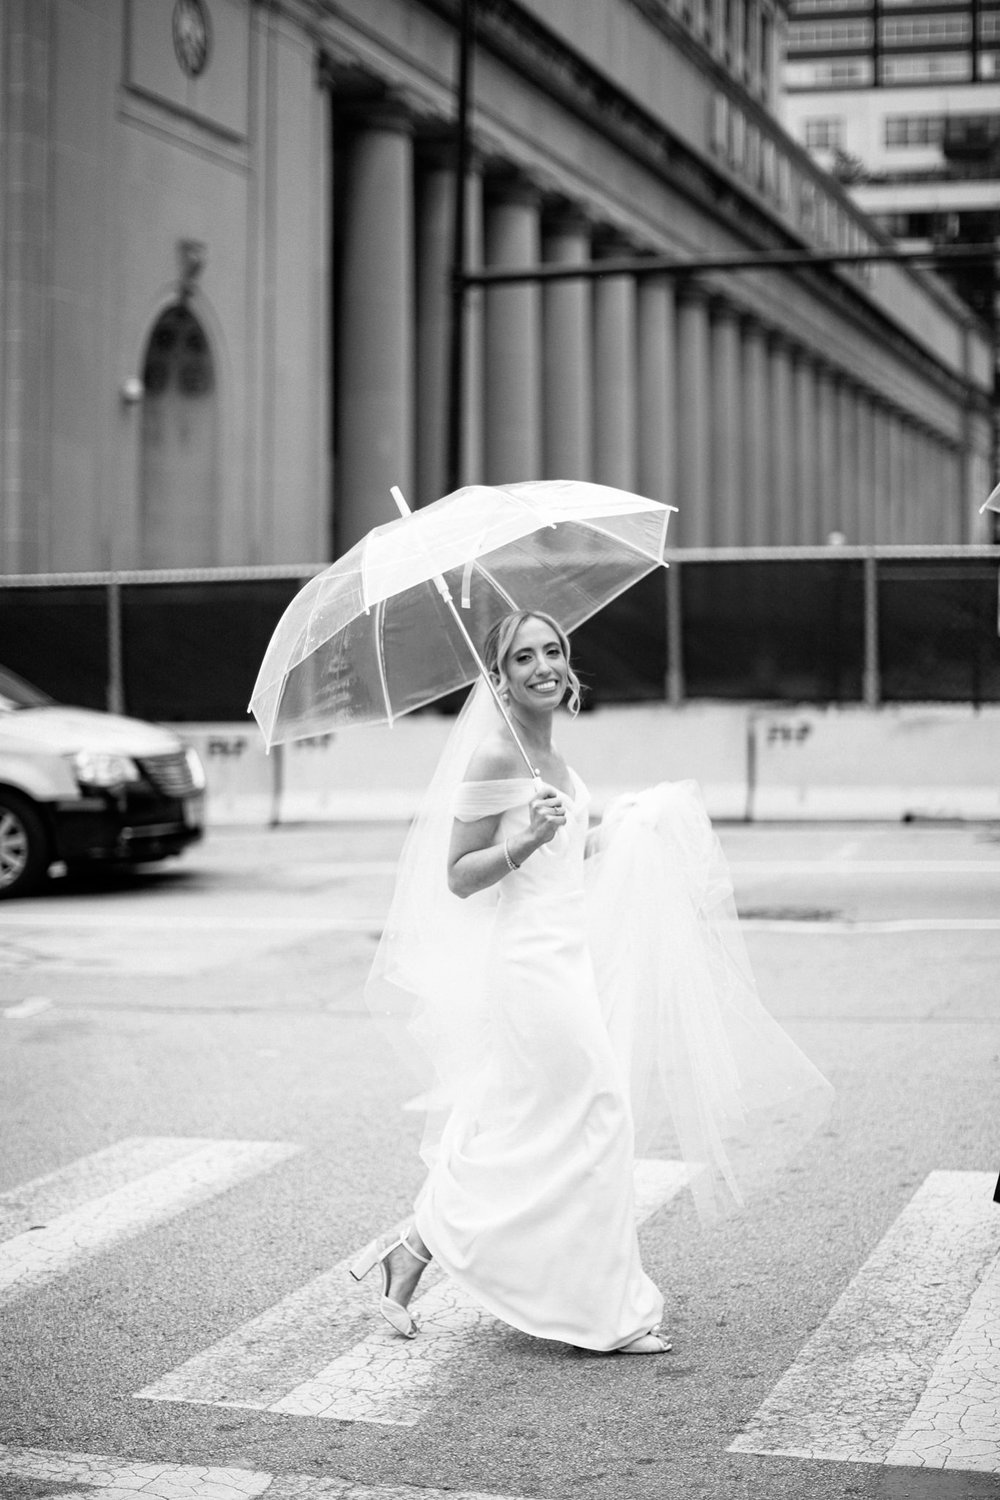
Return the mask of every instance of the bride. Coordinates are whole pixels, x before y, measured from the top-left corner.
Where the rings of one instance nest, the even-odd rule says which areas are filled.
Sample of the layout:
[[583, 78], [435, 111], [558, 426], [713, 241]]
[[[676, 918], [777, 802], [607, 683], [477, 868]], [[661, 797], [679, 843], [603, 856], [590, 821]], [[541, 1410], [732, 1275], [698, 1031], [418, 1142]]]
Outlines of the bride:
[[736, 935], [730, 885], [719, 873], [720, 851], [691, 783], [658, 788], [610, 808], [601, 831], [588, 835], [589, 793], [553, 742], [553, 720], [562, 703], [577, 713], [581, 696], [565, 633], [548, 615], [521, 611], [501, 618], [485, 640], [483, 659], [537, 775], [528, 778], [513, 736], [481, 683], [463, 710], [401, 858], [394, 900], [367, 992], [374, 1011], [406, 1014], [411, 1034], [432, 1065], [424, 1154], [429, 1169], [406, 1234], [369, 1245], [351, 1269], [357, 1280], [379, 1266], [382, 1315], [405, 1337], [418, 1331], [407, 1306], [431, 1257], [492, 1314], [525, 1333], [596, 1351], [651, 1355], [671, 1349], [659, 1329], [664, 1299], [642, 1268], [634, 1219], [633, 1174], [637, 1127], [652, 1135], [664, 1101], [671, 1107], [675, 1141], [701, 1181], [700, 1204], [720, 1176], [738, 1202], [742, 1192], [726, 1137], [746, 1129], [760, 1104], [777, 1101], [783, 1124], [798, 1133], [802, 1114], [789, 1105], [824, 1100], [828, 1087], [759, 1003]]

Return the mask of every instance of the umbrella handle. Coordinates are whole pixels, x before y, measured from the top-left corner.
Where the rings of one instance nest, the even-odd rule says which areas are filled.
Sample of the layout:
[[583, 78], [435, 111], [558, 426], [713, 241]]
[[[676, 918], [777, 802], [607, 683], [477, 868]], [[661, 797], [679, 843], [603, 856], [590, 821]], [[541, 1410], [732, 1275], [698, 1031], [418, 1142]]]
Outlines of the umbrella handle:
[[515, 728], [509, 712], [476, 647], [455, 604], [445, 579], [442, 575], [435, 575], [433, 581], [439, 593], [452, 615], [474, 660], [480, 676], [486, 685], [528, 770], [538, 792], [541, 786], [540, 772], [533, 763]]
[[[515, 729], [508, 711], [477, 649], [455, 604], [444, 576], [436, 573], [433, 581], [441, 597], [450, 611], [475, 662], [478, 672], [489, 690], [533, 781], [536, 792], [540, 790], [542, 784], [539, 770], [533, 764]], [[398, 486], [392, 486], [390, 492], [402, 517], [411, 514], [411, 509]]]

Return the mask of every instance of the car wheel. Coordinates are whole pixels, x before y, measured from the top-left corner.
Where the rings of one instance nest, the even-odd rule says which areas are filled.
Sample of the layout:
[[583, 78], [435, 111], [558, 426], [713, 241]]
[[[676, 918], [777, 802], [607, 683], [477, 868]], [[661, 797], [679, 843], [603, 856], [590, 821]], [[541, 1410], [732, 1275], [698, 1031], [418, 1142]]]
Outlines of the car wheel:
[[0, 790], [0, 899], [28, 894], [37, 889], [44, 877], [49, 863], [48, 839], [43, 821], [32, 803], [14, 793]]

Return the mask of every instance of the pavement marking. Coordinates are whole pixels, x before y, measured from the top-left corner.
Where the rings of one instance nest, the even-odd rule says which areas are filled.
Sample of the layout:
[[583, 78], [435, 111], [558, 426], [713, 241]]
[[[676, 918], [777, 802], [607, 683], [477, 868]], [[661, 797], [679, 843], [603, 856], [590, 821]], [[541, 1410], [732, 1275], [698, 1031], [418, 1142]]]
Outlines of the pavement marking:
[[117, 1244], [167, 1220], [294, 1155], [302, 1148], [284, 1143], [173, 1138], [131, 1138], [0, 1195], [0, 1231], [7, 1236], [0, 1245], [0, 1307], [38, 1289]]
[[826, 860], [762, 860], [730, 861], [730, 870], [733, 875], [753, 876], [786, 875], [823, 877], [827, 876], [892, 875], [1000, 875], [1000, 860], [875, 860], [836, 858]]
[[756, 918], [740, 917], [740, 929], [754, 931], [799, 932], [837, 934], [901, 934], [928, 931], [955, 932], [1000, 931], [1000, 918], [927, 918], [872, 920], [831, 919], [827, 920], [783, 918]]
[[889, 1464], [934, 1468], [951, 1467], [1000, 1473], [1000, 1257], [986, 1273], [944, 1355], [940, 1358], [918, 1403], [886, 1459]]
[[[137, 1398], [267, 1410], [328, 1362], [332, 1351], [361, 1336], [377, 1316], [371, 1283], [357, 1284], [347, 1270], [356, 1257], [355, 1252], [237, 1328], [214, 1345], [202, 1351], [137, 1393]], [[433, 1264], [424, 1275], [429, 1285], [441, 1279], [441, 1274]], [[410, 1223], [408, 1218], [393, 1228], [396, 1234]]]
[[251, 916], [238, 916], [221, 913], [217, 916], [195, 914], [185, 907], [183, 914], [149, 914], [139, 909], [129, 910], [109, 905], [104, 911], [96, 908], [74, 913], [60, 907], [57, 919], [51, 910], [19, 911], [16, 918], [5, 926], [4, 933], [9, 935], [21, 927], [56, 929], [62, 933], [71, 928], [105, 929], [119, 931], [166, 931], [171, 933], [197, 931], [259, 931], [263, 929], [297, 931], [351, 931], [381, 928], [385, 915], [336, 918], [319, 912], [313, 917], [275, 914], [272, 910], [264, 909]]
[[992, 1198], [996, 1172], [931, 1172], [745, 1429], [730, 1445], [729, 1452], [1000, 1473], [1000, 1427], [997, 1422], [1000, 1336], [1000, 1214]]
[[[495, 1320], [456, 1288], [432, 1262], [422, 1280], [423, 1295], [413, 1304], [422, 1328], [418, 1340], [403, 1341], [383, 1325], [377, 1314], [375, 1292], [369, 1282], [359, 1285], [347, 1274], [355, 1253], [141, 1391], [137, 1398], [260, 1409], [293, 1415], [369, 1421], [392, 1425], [414, 1425], [430, 1405], [429, 1387], [436, 1382], [442, 1363], [463, 1351], [469, 1334], [499, 1337]], [[635, 1170], [636, 1217], [641, 1222], [679, 1192], [690, 1176], [684, 1163], [640, 1159]], [[404, 1220], [391, 1231], [397, 1234], [410, 1220]]]
[[340, 1478], [298, 1474], [283, 1475], [228, 1466], [220, 1467], [149, 1462], [98, 1455], [0, 1445], [0, 1476], [59, 1484], [59, 1500], [124, 1500], [137, 1495], [147, 1500], [253, 1500], [264, 1495], [269, 1500], [524, 1500], [524, 1497], [487, 1495], [482, 1493], [410, 1486], [367, 1486]]
[[[414, 1426], [429, 1408], [444, 1365], [464, 1351], [472, 1334], [481, 1346], [482, 1340], [500, 1340], [504, 1335], [498, 1321], [454, 1282], [448, 1279], [414, 1299], [413, 1308], [421, 1330], [416, 1340], [404, 1340], [377, 1326], [361, 1341], [271, 1406], [270, 1410], [293, 1415], [398, 1426]], [[649, 1217], [687, 1183], [689, 1176], [685, 1163], [642, 1159], [635, 1164], [635, 1206], [637, 1222]]]

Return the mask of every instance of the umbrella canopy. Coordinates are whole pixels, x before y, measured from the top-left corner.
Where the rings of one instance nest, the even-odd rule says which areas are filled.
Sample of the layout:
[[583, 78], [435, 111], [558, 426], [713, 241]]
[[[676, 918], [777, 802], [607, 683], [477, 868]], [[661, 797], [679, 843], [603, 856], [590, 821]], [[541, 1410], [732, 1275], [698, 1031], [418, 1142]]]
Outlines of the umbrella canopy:
[[474, 681], [481, 668], [476, 651], [494, 621], [512, 609], [539, 609], [571, 630], [664, 561], [666, 533], [672, 506], [602, 485], [572, 481], [539, 481], [501, 486], [469, 486], [370, 532], [360, 543], [303, 587], [280, 619], [265, 654], [249, 705], [269, 746], [352, 725], [388, 722]]

